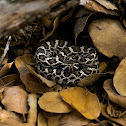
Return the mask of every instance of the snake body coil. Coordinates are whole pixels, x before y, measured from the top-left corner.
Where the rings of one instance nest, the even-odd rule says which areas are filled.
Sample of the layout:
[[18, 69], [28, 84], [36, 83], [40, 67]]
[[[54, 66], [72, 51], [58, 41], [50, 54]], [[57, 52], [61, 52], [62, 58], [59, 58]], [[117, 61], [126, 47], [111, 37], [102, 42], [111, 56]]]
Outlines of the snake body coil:
[[91, 47], [89, 48], [85, 46], [80, 46], [82, 47], [76, 46], [72, 46], [66, 41], [60, 40], [57, 40], [53, 41], [49, 41], [44, 43], [39, 47], [38, 48], [35, 55], [37, 64], [36, 66], [37, 68], [37, 72], [46, 78], [50, 80], [54, 80], [59, 84], [63, 85], [70, 84], [74, 85], [75, 84], [80, 80], [91, 74], [100, 72], [99, 71], [99, 64], [98, 57], [96, 51], [92, 48]]

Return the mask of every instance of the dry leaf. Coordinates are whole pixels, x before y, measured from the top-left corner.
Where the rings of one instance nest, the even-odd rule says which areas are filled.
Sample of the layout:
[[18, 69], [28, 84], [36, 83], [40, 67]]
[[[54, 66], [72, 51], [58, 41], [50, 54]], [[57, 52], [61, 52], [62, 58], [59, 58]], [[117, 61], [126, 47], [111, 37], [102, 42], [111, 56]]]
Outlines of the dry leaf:
[[59, 121], [61, 117], [61, 115], [59, 115], [55, 116], [49, 117], [48, 122], [48, 126], [59, 126]]
[[100, 64], [100, 68], [99, 73], [101, 73], [105, 71], [107, 67], [107, 63], [105, 62], [101, 62]]
[[[80, 0], [80, 5], [82, 5], [86, 8], [92, 11], [102, 12], [103, 13], [114, 15], [118, 15], [119, 14], [115, 11], [111, 11], [105, 8], [108, 7], [113, 9], [111, 10], [116, 9], [117, 10], [116, 6], [115, 6], [109, 2], [104, 0], [105, 1], [102, 0], [101, 2], [97, 3], [96, 1], [92, 0]], [[105, 6], [106, 7], [103, 6], [104, 4]], [[101, 4], [103, 5], [100, 5]]]
[[39, 41], [41, 42], [52, 36], [60, 24], [62, 21], [62, 23], [67, 21], [73, 14], [75, 10], [74, 6], [70, 11], [69, 13], [68, 11], [68, 14], [64, 16], [63, 13], [59, 14], [55, 19], [53, 23], [53, 28], [51, 32], [47, 33], [45, 37]]
[[52, 22], [47, 16], [43, 16], [41, 19], [42, 23], [43, 24], [47, 27], [50, 28], [52, 24]]
[[5, 76], [1, 78], [0, 79], [4, 82], [2, 83], [7, 84], [15, 80], [19, 79], [19, 76], [16, 74], [10, 74]]
[[119, 118], [113, 118], [108, 115], [107, 116], [106, 109], [106, 105], [101, 103], [101, 108], [102, 112], [101, 110], [103, 116], [104, 116], [111, 121], [115, 122], [121, 125], [125, 126], [126, 122], [126, 116], [123, 116]]
[[82, 116], [79, 112], [75, 111], [76, 112], [69, 113], [64, 115], [60, 120], [60, 126], [83, 126], [88, 124], [90, 120], [87, 119]]
[[114, 4], [109, 1], [105, 0], [94, 0], [99, 3], [106, 8], [110, 10], [118, 10], [118, 9]]
[[16, 120], [20, 122], [24, 122], [23, 121], [19, 116], [12, 112], [7, 111], [3, 109], [1, 109], [0, 112], [0, 120], [5, 119], [12, 119]]
[[86, 25], [87, 21], [90, 16], [89, 14], [89, 16], [85, 16], [80, 18], [76, 20], [74, 27], [74, 32], [75, 36], [74, 34], [75, 38], [75, 46], [77, 43], [77, 38], [79, 34], [83, 31]]
[[108, 99], [108, 104], [106, 110], [107, 114], [111, 117], [119, 117], [123, 114], [126, 113], [126, 111], [123, 111], [122, 113], [122, 111], [119, 107], [112, 104], [111, 105]]
[[126, 58], [125, 58], [122, 60], [121, 61], [115, 72], [114, 78], [113, 79], [113, 84], [115, 88], [118, 93], [124, 96], [126, 96]]
[[101, 109], [100, 108], [100, 104], [98, 99], [96, 95], [82, 88], [78, 87], [71, 87], [73, 88], [66, 89], [62, 91], [61, 91], [60, 95], [62, 96], [63, 100], [69, 104], [74, 108], [78, 110], [82, 115], [88, 119], [96, 119], [100, 114]]
[[12, 74], [5, 76], [1, 78], [0, 79], [0, 89], [1, 89], [8, 86], [9, 85], [14, 85], [14, 82], [17, 80], [19, 80], [19, 78], [17, 74]]
[[38, 103], [41, 109], [42, 109], [48, 112], [57, 113], [67, 113], [71, 111], [72, 111], [72, 109], [68, 104], [64, 102], [59, 94], [59, 92], [46, 92], [48, 93], [44, 93], [39, 99]]
[[9, 72], [11, 67], [13, 63], [13, 62], [9, 63], [6, 63], [2, 68], [0, 71], [0, 77], [4, 76], [5, 75]]
[[0, 122], [0, 126], [31, 126], [31, 125], [27, 123], [23, 123], [19, 122], [16, 120], [8, 118], [9, 119], [1, 119]]
[[106, 74], [107, 73], [101, 73], [104, 72], [107, 66], [107, 63], [103, 62], [100, 63], [100, 68], [99, 73], [93, 74], [91, 74], [85, 78], [79, 81], [76, 85], [76, 86], [83, 87], [90, 85], [91, 85], [96, 81], [102, 76]]
[[47, 122], [45, 118], [44, 117], [41, 112], [38, 114], [38, 122], [37, 120], [38, 124], [37, 122], [38, 126], [47, 126]]
[[25, 64], [34, 65], [36, 63], [34, 57], [34, 55], [28, 54], [23, 54], [25, 55], [19, 57], [23, 60], [23, 61]]
[[34, 63], [30, 61], [32, 61], [33, 60], [31, 55], [29, 54], [25, 54], [25, 55], [17, 57], [15, 61], [16, 68], [18, 69], [20, 73], [20, 77], [22, 81], [26, 87], [27, 91], [34, 93], [39, 93], [41, 94], [47, 90], [45, 86], [43, 84], [41, 80], [37, 77], [29, 72], [28, 67], [27, 69], [25, 62], [24, 64], [24, 60], [26, 60], [26, 62], [30, 64], [31, 63], [29, 62]]
[[56, 17], [53, 23], [53, 28], [51, 32], [49, 33], [42, 39], [39, 41], [41, 42], [45, 40], [51, 36], [52, 36], [55, 31], [59, 25], [60, 24], [61, 16], [62, 15], [60, 15]]
[[114, 56], [116, 56], [120, 58], [121, 59], [125, 57], [126, 57], [126, 31], [122, 26], [120, 22], [116, 20], [106, 19], [99, 19], [101, 20], [96, 20], [92, 22], [89, 26], [89, 33], [93, 42], [94, 45], [99, 51], [100, 52], [110, 58]]
[[104, 83], [103, 89], [104, 87], [104, 89], [107, 93], [111, 101], [121, 106], [122, 107], [126, 108], [126, 97], [124, 96], [122, 96], [118, 94], [113, 86], [112, 79], [107, 79]]
[[36, 126], [37, 116], [37, 94], [29, 94], [28, 97], [28, 104], [30, 107], [28, 114], [28, 120], [27, 118], [28, 121], [27, 122], [32, 126]]
[[95, 74], [91, 74], [85, 78], [79, 81], [76, 85], [76, 86], [83, 87], [90, 85], [91, 85], [96, 81], [103, 75], [105, 74], [103, 73], [97, 73]]
[[4, 98], [2, 99], [2, 103], [8, 111], [13, 111], [21, 114], [25, 114], [28, 113], [27, 102], [27, 96], [28, 94], [25, 90], [18, 86], [14, 86], [10, 87], [6, 87], [4, 91]]
[[56, 85], [56, 82], [52, 80], [48, 80], [42, 76], [36, 73], [33, 68], [28, 65], [26, 65], [31, 74], [35, 75], [37, 77], [44, 83], [49, 87], [54, 87], [52, 86]]

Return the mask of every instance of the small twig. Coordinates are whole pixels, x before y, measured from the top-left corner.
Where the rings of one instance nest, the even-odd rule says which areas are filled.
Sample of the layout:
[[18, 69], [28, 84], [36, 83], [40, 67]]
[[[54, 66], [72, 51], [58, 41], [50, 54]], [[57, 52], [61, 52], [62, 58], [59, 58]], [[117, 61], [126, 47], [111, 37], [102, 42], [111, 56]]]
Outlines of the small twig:
[[101, 124], [103, 126], [107, 126], [107, 125], [103, 123], [98, 119], [94, 119]]
[[1, 57], [0, 60], [0, 65], [1, 65], [9, 49], [11, 38], [11, 36], [9, 36], [9, 37], [6, 44], [4, 51], [4, 52]]

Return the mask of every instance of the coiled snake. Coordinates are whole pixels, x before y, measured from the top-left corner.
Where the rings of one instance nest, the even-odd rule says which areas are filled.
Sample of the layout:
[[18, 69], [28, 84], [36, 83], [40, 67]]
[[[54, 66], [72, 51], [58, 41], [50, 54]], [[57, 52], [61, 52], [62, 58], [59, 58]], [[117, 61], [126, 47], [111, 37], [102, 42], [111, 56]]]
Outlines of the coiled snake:
[[89, 48], [85, 46], [80, 46], [82, 47], [76, 46], [72, 46], [66, 41], [60, 40], [57, 40], [53, 41], [48, 41], [44, 43], [39, 47], [38, 48], [35, 54], [35, 58], [37, 63], [36, 68], [37, 66], [37, 72], [46, 78], [50, 80], [55, 80], [56, 82], [57, 83], [63, 85], [70, 84], [74, 85], [75, 84], [80, 80], [91, 74], [100, 72], [99, 71], [99, 65], [98, 56], [95, 50], [91, 47]]

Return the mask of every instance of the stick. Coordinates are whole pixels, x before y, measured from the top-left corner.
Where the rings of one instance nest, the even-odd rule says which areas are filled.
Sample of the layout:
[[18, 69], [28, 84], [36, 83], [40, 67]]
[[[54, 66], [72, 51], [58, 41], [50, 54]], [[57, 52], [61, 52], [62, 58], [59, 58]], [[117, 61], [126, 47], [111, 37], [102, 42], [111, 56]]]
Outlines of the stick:
[[9, 49], [11, 38], [11, 36], [9, 36], [9, 37], [6, 44], [4, 51], [4, 52], [1, 57], [0, 60], [0, 67]]

